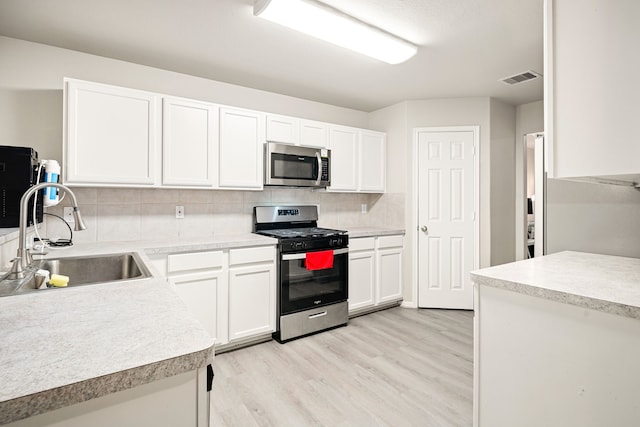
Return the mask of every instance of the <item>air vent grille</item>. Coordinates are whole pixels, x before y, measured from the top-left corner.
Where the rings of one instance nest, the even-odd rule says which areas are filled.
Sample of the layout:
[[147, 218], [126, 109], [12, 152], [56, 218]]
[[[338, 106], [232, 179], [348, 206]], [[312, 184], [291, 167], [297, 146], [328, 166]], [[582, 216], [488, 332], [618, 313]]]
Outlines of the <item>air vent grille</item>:
[[506, 84], [511, 85], [519, 84], [524, 82], [533, 80], [542, 76], [540, 74], [530, 70], [518, 74], [503, 78], [498, 80]]

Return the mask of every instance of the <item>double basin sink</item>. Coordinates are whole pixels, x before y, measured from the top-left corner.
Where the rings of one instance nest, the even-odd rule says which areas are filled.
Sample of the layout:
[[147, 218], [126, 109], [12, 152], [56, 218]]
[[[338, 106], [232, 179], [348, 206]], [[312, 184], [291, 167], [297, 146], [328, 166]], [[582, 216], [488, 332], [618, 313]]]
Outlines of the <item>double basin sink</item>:
[[0, 291], [0, 295], [13, 295], [41, 290], [60, 289], [43, 286], [43, 279], [36, 274], [36, 270], [47, 270], [50, 275], [57, 274], [69, 277], [67, 287], [74, 287], [92, 284], [144, 279], [152, 276], [150, 272], [138, 254], [134, 252], [104, 255], [45, 259], [35, 261], [26, 278], [13, 281], [5, 287], [3, 283], [4, 292]]

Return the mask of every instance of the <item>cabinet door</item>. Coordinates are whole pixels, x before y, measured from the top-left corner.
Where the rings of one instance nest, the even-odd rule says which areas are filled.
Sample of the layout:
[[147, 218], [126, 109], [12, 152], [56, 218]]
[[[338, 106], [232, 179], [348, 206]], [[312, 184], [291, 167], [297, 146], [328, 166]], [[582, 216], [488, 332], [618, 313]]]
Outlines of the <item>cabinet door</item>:
[[211, 187], [217, 184], [214, 181], [217, 157], [217, 107], [212, 104], [173, 98], [163, 98], [163, 184], [168, 185], [194, 186]]
[[386, 173], [386, 134], [378, 132], [362, 130], [361, 132], [360, 149], [360, 183], [359, 190], [365, 192], [378, 192], [382, 193], [385, 191]]
[[299, 141], [299, 120], [295, 118], [283, 116], [271, 115], [266, 115], [266, 140], [270, 141], [293, 144], [297, 144]]
[[252, 265], [230, 268], [229, 281], [229, 337], [230, 341], [249, 337], [260, 334], [274, 332], [276, 316], [275, 309], [275, 282], [276, 278], [275, 271], [275, 264]]
[[331, 169], [331, 185], [327, 190], [334, 191], [356, 191], [358, 188], [358, 154], [359, 134], [357, 129], [338, 126], [331, 126], [330, 131]]
[[322, 148], [329, 148], [328, 127], [327, 123], [305, 120], [300, 120], [300, 137], [299, 139], [300, 145]]
[[402, 299], [402, 248], [391, 248], [389, 249], [382, 249], [378, 250], [377, 257], [378, 281], [377, 286], [378, 290], [377, 295], [377, 303], [382, 303], [396, 301]]
[[157, 172], [159, 168], [157, 154], [160, 144], [159, 114], [160, 108], [160, 99], [156, 94], [130, 89], [73, 80], [67, 80], [65, 85], [66, 117], [63, 179], [65, 183], [135, 186], [149, 186], [157, 183]]
[[374, 306], [375, 272], [375, 255], [373, 250], [369, 251], [349, 252], [349, 292], [348, 303], [350, 312], [363, 308]]
[[264, 129], [264, 114], [247, 110], [220, 108], [219, 162], [219, 187], [223, 188], [252, 189], [261, 189], [263, 185], [263, 159]]
[[637, 53], [637, 43], [640, 38], [640, 7], [637, 1], [612, 2], [608, 0], [556, 0], [545, 2], [551, 11], [545, 18], [549, 42], [545, 49], [546, 63], [551, 66], [545, 77], [548, 88], [544, 96], [545, 108], [545, 140], [550, 146], [547, 152], [556, 163], [549, 176], [554, 178], [604, 176], [624, 174], [632, 176], [619, 178], [630, 182], [639, 174], [640, 145], [637, 140], [636, 124], [640, 115], [640, 85], [622, 76], [636, 76], [640, 70], [640, 57]]
[[224, 344], [228, 342], [226, 301], [227, 297], [226, 276], [221, 268], [220, 270], [178, 275], [169, 278], [169, 282], [173, 285], [177, 293], [187, 306], [196, 319], [198, 319], [203, 326], [215, 340], [215, 345]]

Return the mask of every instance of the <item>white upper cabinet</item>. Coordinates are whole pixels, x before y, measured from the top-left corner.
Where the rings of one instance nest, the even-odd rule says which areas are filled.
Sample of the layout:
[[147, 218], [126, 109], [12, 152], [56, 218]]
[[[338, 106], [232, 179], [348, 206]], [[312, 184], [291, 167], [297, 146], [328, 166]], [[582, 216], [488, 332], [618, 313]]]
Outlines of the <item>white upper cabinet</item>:
[[386, 137], [384, 133], [340, 126], [331, 126], [330, 131], [331, 165], [331, 185], [328, 190], [344, 192], [372, 192], [381, 193], [385, 192], [386, 172]]
[[386, 137], [384, 133], [237, 108], [131, 89], [65, 78], [62, 182], [82, 186], [159, 187], [247, 190], [263, 189], [264, 142], [271, 141], [327, 149], [331, 149], [331, 186], [327, 191], [346, 192], [384, 192], [386, 169]]
[[635, 78], [640, 72], [640, 56], [637, 52], [640, 38], [640, 2], [634, 1], [586, 0], [546, 0], [547, 6], [546, 24], [548, 40], [545, 53], [547, 67], [545, 71], [545, 135], [547, 142], [551, 144], [552, 166], [550, 174], [557, 178], [568, 177], [601, 176], [640, 173], [640, 144], [635, 126], [640, 116], [640, 85]]
[[158, 151], [161, 136], [160, 125], [160, 98], [157, 94], [130, 89], [68, 79], [65, 83], [65, 116], [63, 162], [63, 182], [70, 184], [130, 186], [151, 186], [158, 183], [159, 158]]
[[328, 148], [328, 126], [326, 123], [309, 120], [305, 120], [292, 117], [267, 114], [266, 119], [266, 140], [276, 142], [323, 148]]
[[341, 126], [330, 126], [330, 133], [331, 165], [330, 166], [331, 182], [330, 191], [358, 191], [359, 139], [359, 133], [358, 129]]
[[181, 99], [165, 97], [163, 101], [163, 153], [162, 184], [167, 185], [192, 186], [199, 187], [213, 187], [217, 185], [216, 173], [217, 167], [217, 134], [218, 130], [217, 121], [218, 108], [213, 104]]
[[325, 123], [308, 120], [300, 120], [300, 145], [322, 148], [329, 148], [329, 126]]
[[248, 189], [261, 189], [263, 185], [263, 149], [265, 130], [265, 114], [253, 111], [222, 107], [220, 111], [219, 158], [219, 188]]
[[359, 190], [365, 192], [384, 192], [386, 180], [386, 133], [362, 130], [360, 142], [360, 185]]
[[299, 121], [297, 118], [267, 114], [266, 119], [266, 140], [269, 141], [293, 144], [299, 144]]

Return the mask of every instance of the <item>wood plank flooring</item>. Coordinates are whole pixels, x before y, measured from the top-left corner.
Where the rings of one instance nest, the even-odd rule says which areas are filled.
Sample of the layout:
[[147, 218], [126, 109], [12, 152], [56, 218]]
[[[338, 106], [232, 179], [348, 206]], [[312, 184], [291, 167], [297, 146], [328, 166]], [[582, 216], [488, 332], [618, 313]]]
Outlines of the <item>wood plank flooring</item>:
[[214, 363], [215, 375], [212, 397], [212, 426], [297, 426], [425, 426], [452, 427], [472, 425], [473, 311], [413, 309], [397, 307], [349, 320], [349, 326], [282, 344], [272, 341], [216, 356]]

